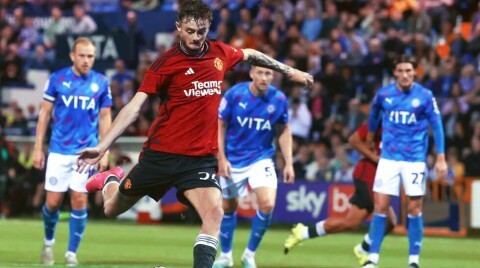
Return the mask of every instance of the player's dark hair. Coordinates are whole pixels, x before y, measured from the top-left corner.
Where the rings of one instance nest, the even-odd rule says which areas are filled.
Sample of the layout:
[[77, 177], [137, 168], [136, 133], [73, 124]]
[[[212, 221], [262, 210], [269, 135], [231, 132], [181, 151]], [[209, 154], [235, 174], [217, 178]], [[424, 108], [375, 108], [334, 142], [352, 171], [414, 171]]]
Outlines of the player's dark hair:
[[393, 60], [393, 69], [395, 69], [396, 68], [398, 64], [403, 63], [408, 63], [412, 64], [413, 68], [416, 68], [417, 66], [417, 62], [415, 57], [410, 55], [403, 54], [398, 56]]
[[207, 20], [211, 23], [213, 19], [212, 11], [209, 6], [200, 0], [184, 0], [179, 3], [180, 6], [178, 14], [178, 22], [182, 23], [184, 19], [188, 19], [192, 18], [196, 21], [201, 20]]
[[78, 44], [90, 44], [94, 47], [96, 47], [92, 40], [86, 37], [78, 37], [74, 42], [73, 47], [72, 45], [72, 50], [70, 51], [75, 52], [75, 50]]

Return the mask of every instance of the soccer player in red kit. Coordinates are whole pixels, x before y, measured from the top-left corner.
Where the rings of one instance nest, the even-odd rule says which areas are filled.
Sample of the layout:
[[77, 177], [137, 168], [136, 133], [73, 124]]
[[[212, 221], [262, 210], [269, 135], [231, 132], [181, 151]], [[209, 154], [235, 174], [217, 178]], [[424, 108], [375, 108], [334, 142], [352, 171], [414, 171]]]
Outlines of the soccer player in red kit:
[[216, 255], [219, 231], [223, 215], [221, 190], [216, 177], [217, 160], [215, 156], [218, 150], [217, 127], [218, 108], [221, 98], [221, 87], [225, 72], [232, 69], [238, 62], [244, 60], [254, 65], [268, 68], [283, 73], [291, 80], [310, 87], [314, 81], [312, 76], [281, 63], [253, 49], [236, 49], [219, 41], [206, 40], [212, 20], [212, 12], [208, 6], [199, 0], [182, 1], [176, 25], [180, 38], [179, 43], [155, 60], [147, 70], [143, 82], [132, 100], [122, 109], [106, 135], [95, 148], [88, 148], [79, 152], [78, 169], [82, 172], [88, 170], [100, 159], [115, 140], [137, 117], [142, 105], [150, 94], [158, 95], [161, 99], [159, 116], [153, 122], [139, 158], [139, 162], [124, 179], [121, 170], [115, 169], [92, 176], [87, 183], [87, 190], [91, 192], [103, 189], [104, 203], [104, 211], [107, 216], [119, 215], [131, 207], [146, 194], [158, 200], [172, 187], [177, 188], [177, 197], [179, 201], [195, 209], [202, 220], [201, 230], [194, 245], [194, 267], [211, 268]]
[[[305, 240], [317, 237], [340, 232], [357, 229], [368, 217], [372, 213], [374, 208], [373, 197], [373, 184], [375, 177], [378, 160], [379, 162], [382, 129], [378, 130], [375, 135], [375, 147], [373, 151], [367, 142], [368, 124], [364, 122], [349, 138], [349, 143], [364, 156], [355, 166], [353, 174], [355, 191], [350, 200], [351, 207], [348, 213], [345, 217], [333, 217], [322, 220], [311, 226], [306, 226], [299, 222], [291, 231], [290, 235], [284, 243], [286, 253], [301, 242]], [[354, 253], [361, 265], [368, 261], [368, 255], [370, 240], [367, 232], [362, 243], [354, 247]], [[386, 227], [386, 233], [391, 232], [396, 222], [396, 215], [390, 206], [388, 216], [388, 223]]]

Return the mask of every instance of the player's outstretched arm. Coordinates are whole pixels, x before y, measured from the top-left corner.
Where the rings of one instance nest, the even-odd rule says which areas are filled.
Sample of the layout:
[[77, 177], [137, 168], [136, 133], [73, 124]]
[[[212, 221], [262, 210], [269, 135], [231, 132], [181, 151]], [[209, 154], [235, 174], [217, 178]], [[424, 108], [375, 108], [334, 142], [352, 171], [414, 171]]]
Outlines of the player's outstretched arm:
[[38, 118], [38, 121], [36, 131], [36, 135], [33, 154], [33, 166], [38, 169], [43, 169], [45, 165], [45, 154], [43, 150], [43, 146], [45, 135], [47, 128], [47, 126], [50, 120], [53, 107], [53, 103], [44, 100], [42, 103]]
[[[110, 128], [112, 123], [111, 114], [111, 108], [109, 107], [105, 107], [100, 110], [99, 119], [99, 138], [100, 142], [103, 139]], [[108, 151], [107, 151], [102, 158], [99, 163], [98, 170], [101, 172], [105, 171], [108, 166]]]
[[293, 160], [292, 153], [293, 155], [292, 142], [293, 144], [291, 130], [288, 124], [279, 124], [275, 127], [277, 127], [277, 133], [280, 133], [278, 140], [279, 146], [281, 150], [284, 159], [285, 165], [283, 172], [283, 179], [284, 183], [291, 184], [295, 182], [295, 176], [293, 166]]
[[263, 53], [253, 49], [243, 49], [244, 56], [244, 60], [256, 66], [263, 67], [274, 70], [281, 73], [286, 75], [290, 80], [304, 84], [306, 87], [311, 88], [313, 84], [313, 76], [308, 73], [299, 70], [291, 67], [280, 62], [270, 57]]
[[78, 168], [77, 169], [78, 172], [88, 172], [92, 166], [98, 162], [112, 144], [124, 131], [129, 125], [137, 119], [141, 107], [148, 97], [147, 93], [138, 92], [126, 106], [121, 110], [108, 131], [95, 148], [87, 148], [77, 153], [79, 156], [77, 163]]

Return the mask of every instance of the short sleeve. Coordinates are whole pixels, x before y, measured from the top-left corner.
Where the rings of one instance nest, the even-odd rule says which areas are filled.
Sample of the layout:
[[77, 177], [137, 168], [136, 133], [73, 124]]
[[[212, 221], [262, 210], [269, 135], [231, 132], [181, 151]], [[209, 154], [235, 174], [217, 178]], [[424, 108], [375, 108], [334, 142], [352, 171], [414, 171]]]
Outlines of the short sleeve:
[[218, 113], [218, 118], [226, 122], [227, 122], [230, 120], [231, 116], [231, 98], [229, 92], [227, 92], [222, 98], [222, 99], [219, 106]]
[[282, 124], [287, 124], [289, 121], [288, 104], [287, 98], [283, 95], [284, 96], [281, 96], [282, 101], [281, 103], [281, 107], [282, 111], [281, 116], [279, 120], [279, 123]]
[[244, 56], [243, 50], [235, 48], [222, 42], [218, 42], [218, 43], [222, 48], [226, 55], [227, 59], [227, 70], [233, 70], [233, 69], [237, 63], [243, 60]]
[[112, 96], [111, 92], [110, 85], [107, 79], [104, 79], [104, 84], [103, 82], [102, 89], [101, 102], [100, 107], [103, 108], [111, 107], [113, 105]]
[[366, 141], [367, 136], [368, 132], [368, 125], [369, 124], [365, 123], [358, 127], [358, 129], [356, 131], [361, 140]]
[[43, 99], [50, 102], [55, 102], [55, 101], [57, 97], [58, 93], [55, 86], [56, 83], [55, 82], [56, 78], [55, 74], [56, 73], [52, 74], [46, 82], [45, 86], [44, 87], [44, 92]]
[[159, 74], [151, 70], [147, 70], [144, 77], [143, 81], [138, 90], [138, 92], [143, 92], [149, 94], [156, 94], [158, 89], [164, 84], [166, 77], [165, 75]]

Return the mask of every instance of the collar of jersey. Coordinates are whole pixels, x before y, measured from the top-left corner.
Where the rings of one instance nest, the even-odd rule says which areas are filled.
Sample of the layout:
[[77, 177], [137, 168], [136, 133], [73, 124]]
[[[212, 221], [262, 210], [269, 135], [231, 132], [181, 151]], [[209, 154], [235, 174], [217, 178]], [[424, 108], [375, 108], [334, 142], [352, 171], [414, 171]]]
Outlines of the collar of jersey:
[[185, 50], [183, 45], [181, 41], [179, 43], [179, 47], [182, 53], [183, 53], [188, 56], [196, 57], [200, 57], [199, 58], [205, 55], [209, 49], [209, 45], [208, 41], [205, 41], [204, 44], [203, 48], [201, 52], [197, 54], [193, 54], [188, 52]]

